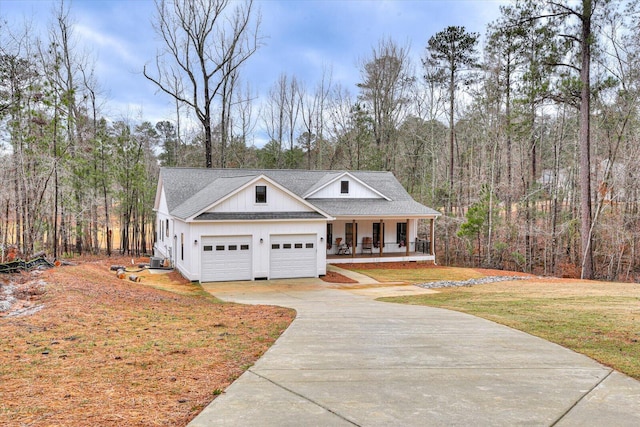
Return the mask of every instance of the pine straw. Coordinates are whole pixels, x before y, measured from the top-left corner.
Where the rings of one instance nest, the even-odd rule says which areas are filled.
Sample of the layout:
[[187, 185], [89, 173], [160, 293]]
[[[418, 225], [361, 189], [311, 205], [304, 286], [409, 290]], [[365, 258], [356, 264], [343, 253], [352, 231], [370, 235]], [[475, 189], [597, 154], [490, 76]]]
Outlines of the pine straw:
[[326, 282], [331, 283], [350, 284], [354, 283], [358, 283], [358, 281], [354, 280], [334, 271], [327, 271], [325, 276], [322, 276], [321, 279]]
[[0, 425], [83, 425], [124, 426], [185, 425], [261, 355], [292, 321], [295, 312], [284, 308], [239, 305], [222, 303], [208, 295], [198, 286], [176, 276], [158, 276], [158, 282], [169, 281], [174, 293], [154, 288], [154, 277], [146, 274], [141, 284], [119, 279], [108, 268], [115, 260], [109, 260], [55, 268], [39, 275], [47, 284], [45, 293], [38, 298], [45, 308], [30, 316], [0, 318]]

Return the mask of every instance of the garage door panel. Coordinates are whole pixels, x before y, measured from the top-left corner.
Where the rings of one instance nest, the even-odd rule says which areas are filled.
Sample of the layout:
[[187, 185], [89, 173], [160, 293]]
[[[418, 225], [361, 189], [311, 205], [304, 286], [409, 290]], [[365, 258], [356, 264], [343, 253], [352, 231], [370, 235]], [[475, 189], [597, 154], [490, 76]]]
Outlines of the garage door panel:
[[317, 277], [317, 256], [316, 235], [303, 235], [272, 235], [270, 239], [271, 240], [270, 261], [270, 273], [269, 277], [274, 279], [278, 278]]
[[202, 238], [201, 275], [201, 282], [213, 281], [252, 280], [252, 275], [251, 236], [212, 236]]

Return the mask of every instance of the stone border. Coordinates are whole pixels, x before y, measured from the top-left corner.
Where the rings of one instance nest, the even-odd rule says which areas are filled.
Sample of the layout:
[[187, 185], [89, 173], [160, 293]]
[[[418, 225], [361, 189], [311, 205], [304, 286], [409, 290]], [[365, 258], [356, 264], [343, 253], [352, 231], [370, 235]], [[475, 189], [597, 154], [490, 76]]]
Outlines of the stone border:
[[441, 281], [421, 283], [415, 285], [427, 289], [431, 289], [455, 287], [468, 287], [478, 285], [504, 281], [521, 280], [527, 280], [532, 277], [527, 276], [489, 276], [475, 279], [471, 279], [463, 281]]

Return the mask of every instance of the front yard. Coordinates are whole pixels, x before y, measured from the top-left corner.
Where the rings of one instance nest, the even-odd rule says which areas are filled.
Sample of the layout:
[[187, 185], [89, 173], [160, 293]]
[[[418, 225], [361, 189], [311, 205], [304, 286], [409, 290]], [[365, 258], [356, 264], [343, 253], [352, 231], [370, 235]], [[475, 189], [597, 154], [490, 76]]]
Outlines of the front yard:
[[[175, 273], [152, 275], [147, 271], [138, 273], [143, 278], [140, 283], [117, 279], [108, 267], [118, 260], [111, 259], [61, 267], [41, 272], [0, 277], [3, 284], [0, 295], [8, 289], [6, 281], [22, 282], [12, 309], [0, 312], [0, 425], [82, 425], [123, 426], [185, 425], [204, 407], [259, 358], [293, 320], [295, 313], [288, 309], [222, 303]], [[536, 335], [587, 355], [635, 378], [640, 380], [640, 285], [532, 277], [527, 280], [499, 282], [468, 287], [444, 288], [433, 294], [382, 299], [391, 302], [427, 305], [466, 312]], [[472, 269], [441, 267], [416, 263], [374, 265], [340, 265], [373, 277], [382, 282], [420, 283], [445, 280], [458, 281], [513, 273]], [[335, 276], [332, 280], [338, 282], [347, 278]]]
[[[527, 280], [500, 282], [474, 286], [439, 289], [439, 293], [432, 294], [381, 299], [385, 301], [425, 305], [460, 311], [488, 319], [540, 337], [586, 355], [621, 372], [640, 380], [640, 284], [590, 281], [533, 277]], [[381, 265], [364, 267], [354, 265], [349, 267], [381, 281], [402, 281], [408, 283], [420, 283], [443, 280], [464, 280], [485, 276], [518, 274], [500, 271], [427, 266], [414, 263], [400, 268]]]
[[12, 310], [0, 312], [0, 426], [94, 425], [107, 426], [124, 426], [185, 425], [236, 378], [257, 360], [294, 319], [294, 310], [272, 307], [248, 306], [222, 303], [176, 274], [150, 275], [144, 272], [134, 273], [143, 277], [140, 283], [117, 279], [108, 267], [119, 260], [111, 260], [55, 268], [47, 271], [0, 277], [7, 289], [6, 281], [25, 282], [19, 289], [27, 289]]

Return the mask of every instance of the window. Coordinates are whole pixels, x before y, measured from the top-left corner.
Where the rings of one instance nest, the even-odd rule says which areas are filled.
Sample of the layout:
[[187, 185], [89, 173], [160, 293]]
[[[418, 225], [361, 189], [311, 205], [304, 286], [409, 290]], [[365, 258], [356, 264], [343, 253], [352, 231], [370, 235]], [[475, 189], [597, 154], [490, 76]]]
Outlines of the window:
[[314, 244], [312, 243], [306, 243], [305, 247], [308, 249], [312, 249], [314, 248]]
[[249, 250], [249, 245], [241, 245], [241, 250]]
[[382, 243], [383, 248], [384, 246], [384, 234], [383, 230], [384, 230], [383, 224], [379, 223], [373, 223], [372, 238], [373, 244], [375, 248], [379, 248]]
[[357, 231], [357, 224], [355, 224], [355, 231], [354, 228], [354, 224], [352, 223], [346, 223], [345, 226], [345, 239], [347, 244], [351, 246], [353, 246], [355, 241], [356, 243], [358, 238]]
[[229, 245], [228, 248], [228, 250], [233, 251], [237, 250], [237, 245]]
[[284, 245], [283, 243], [283, 249], [291, 249], [292, 247], [293, 246], [289, 243], [285, 243]]
[[213, 250], [213, 246], [209, 245], [205, 245], [204, 247], [203, 245], [203, 251], [211, 251]]
[[223, 245], [216, 245], [216, 251], [223, 251], [225, 250], [225, 246]]
[[184, 233], [181, 233], [181, 260], [184, 260]]
[[332, 247], [333, 241], [333, 224], [327, 224], [326, 235], [327, 249], [329, 249]]
[[166, 237], [169, 237], [169, 219], [166, 219], [166, 227], [165, 229]]
[[272, 244], [272, 249], [280, 249], [280, 245], [278, 244]]
[[406, 228], [407, 224], [405, 223], [397, 223], [397, 232], [396, 241], [399, 245], [404, 246], [406, 243]]
[[341, 181], [341, 194], [348, 194], [349, 192], [349, 181]]
[[255, 189], [255, 202], [258, 203], [267, 203], [267, 187], [265, 186], [256, 186]]
[[293, 246], [297, 249], [301, 249], [303, 248], [303, 244], [301, 243], [297, 243]]

